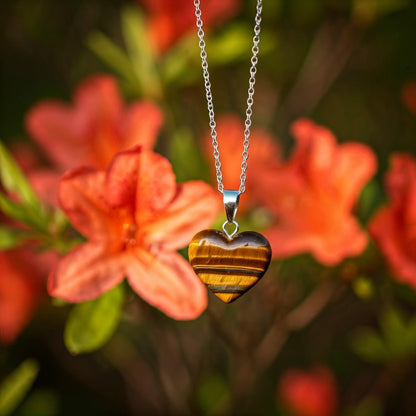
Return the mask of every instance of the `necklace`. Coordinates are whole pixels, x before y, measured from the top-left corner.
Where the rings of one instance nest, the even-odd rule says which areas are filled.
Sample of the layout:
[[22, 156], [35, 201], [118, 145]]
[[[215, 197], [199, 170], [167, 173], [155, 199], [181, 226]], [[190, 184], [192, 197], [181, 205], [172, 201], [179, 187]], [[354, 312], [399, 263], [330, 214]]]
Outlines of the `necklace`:
[[203, 24], [200, 6], [200, 0], [194, 0], [195, 12], [203, 74], [209, 118], [218, 189], [223, 195], [223, 201], [227, 219], [222, 226], [223, 232], [211, 229], [201, 231], [194, 236], [190, 244], [188, 253], [191, 265], [202, 282], [218, 297], [224, 302], [229, 303], [235, 300], [256, 284], [267, 270], [271, 257], [271, 248], [265, 237], [254, 231], [239, 232], [239, 226], [235, 219], [241, 194], [245, 193], [245, 188], [252, 110], [255, 80], [256, 75], [259, 49], [262, 0], [257, 0], [249, 83], [240, 178], [240, 185], [238, 190], [226, 190], [223, 185], [214, 109], [204, 36]]

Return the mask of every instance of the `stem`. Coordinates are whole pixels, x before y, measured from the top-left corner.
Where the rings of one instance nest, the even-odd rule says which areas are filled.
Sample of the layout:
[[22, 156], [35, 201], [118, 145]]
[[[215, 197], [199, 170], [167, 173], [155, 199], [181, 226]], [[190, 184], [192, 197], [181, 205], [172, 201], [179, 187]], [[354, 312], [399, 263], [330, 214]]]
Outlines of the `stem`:
[[334, 295], [342, 290], [335, 280], [328, 278], [323, 283], [314, 290], [298, 305], [290, 312], [287, 315], [277, 312], [275, 319], [268, 331], [262, 337], [257, 344], [257, 347], [248, 354], [246, 350], [241, 350], [240, 354], [236, 354], [235, 363], [234, 387], [232, 397], [229, 406], [230, 410], [241, 404], [250, 394], [260, 376], [276, 358], [285, 344], [289, 337], [291, 332], [297, 331], [302, 329], [312, 322], [330, 302]]
[[358, 38], [356, 28], [349, 22], [345, 23], [343, 27], [334, 35], [333, 21], [327, 21], [320, 28], [314, 38], [299, 74], [297, 81], [290, 91], [280, 109], [280, 122], [282, 126], [286, 126], [289, 122], [300, 115], [310, 113], [326, 93], [338, 77], [344, 68], [356, 46]]
[[126, 384], [126, 391], [129, 402], [129, 406], [132, 414], [142, 414], [147, 411], [150, 414], [164, 414], [169, 408], [169, 399], [164, 390], [160, 388], [161, 384], [156, 369], [157, 366], [153, 366], [145, 360], [137, 353], [136, 348], [128, 339], [118, 334], [116, 335], [103, 351], [106, 358], [111, 365], [117, 370], [124, 380]]
[[209, 307], [207, 310], [207, 315], [210, 321], [211, 327], [212, 329], [222, 340], [230, 349], [233, 353], [241, 350], [241, 346], [238, 344], [236, 334], [231, 334], [230, 328], [226, 328], [223, 324], [223, 319], [220, 318], [214, 313], [213, 308]]
[[287, 315], [282, 319], [277, 319], [274, 324], [264, 336], [256, 349], [253, 357], [259, 368], [264, 369], [275, 359], [284, 345], [291, 332], [298, 331], [302, 329], [312, 322], [328, 304], [335, 293], [338, 287], [332, 280], [328, 280], [313, 291], [296, 307]]

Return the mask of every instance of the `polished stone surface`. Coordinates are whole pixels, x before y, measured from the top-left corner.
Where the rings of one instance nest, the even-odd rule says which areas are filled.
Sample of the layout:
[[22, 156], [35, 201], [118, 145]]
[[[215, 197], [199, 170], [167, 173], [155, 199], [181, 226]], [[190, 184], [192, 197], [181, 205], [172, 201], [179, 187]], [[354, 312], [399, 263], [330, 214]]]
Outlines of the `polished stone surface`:
[[238, 298], [257, 283], [267, 270], [271, 259], [271, 248], [267, 240], [261, 234], [250, 231], [240, 233], [230, 239], [223, 233], [217, 230], [203, 230], [194, 236], [189, 246], [189, 260], [196, 273], [203, 283], [218, 297], [227, 304]]

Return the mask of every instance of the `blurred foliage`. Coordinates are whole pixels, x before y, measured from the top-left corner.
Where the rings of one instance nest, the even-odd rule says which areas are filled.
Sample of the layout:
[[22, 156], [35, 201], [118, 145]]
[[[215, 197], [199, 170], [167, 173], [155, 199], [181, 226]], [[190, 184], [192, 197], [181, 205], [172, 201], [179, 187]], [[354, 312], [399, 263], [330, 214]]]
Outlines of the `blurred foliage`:
[[405, 8], [409, 5], [409, 0], [354, 0], [352, 7], [352, 15], [354, 19], [360, 23], [366, 24], [370, 24], [374, 22], [374, 20], [390, 14]]
[[72, 354], [77, 354], [90, 352], [101, 348], [109, 339], [117, 328], [124, 303], [124, 289], [122, 285], [118, 285], [98, 298], [87, 302], [75, 305], [72, 309], [67, 320], [64, 335], [65, 345]]
[[355, 352], [364, 360], [374, 363], [386, 363], [410, 359], [416, 356], [416, 315], [407, 321], [398, 310], [391, 307], [382, 313], [379, 320], [380, 332], [368, 327], [358, 328], [352, 339], [352, 346]]
[[24, 231], [1, 225], [0, 228], [0, 250], [6, 250], [14, 248], [20, 245], [27, 237], [26, 233]]
[[[6, 149], [0, 142], [0, 180], [8, 195], [4, 193], [0, 193], [0, 210], [11, 218], [24, 223], [44, 233], [48, 228], [50, 218], [48, 216], [43, 205], [36, 195], [20, 168]], [[19, 202], [15, 202], [11, 197], [16, 196]]]
[[384, 198], [382, 189], [377, 181], [371, 180], [364, 188], [361, 194], [359, 202], [358, 201], [357, 212], [358, 216], [364, 226], [366, 224], [377, 207], [382, 204]]
[[[269, 281], [263, 282], [237, 304], [225, 308], [210, 297], [209, 311], [194, 323], [172, 322], [137, 298], [130, 299], [121, 285], [95, 300], [59, 309], [45, 303], [33, 322], [12, 347], [0, 347], [0, 414], [35, 415], [192, 414], [282, 415], [276, 402], [276, 387], [280, 374], [289, 367], [307, 367], [321, 361], [336, 371], [346, 416], [413, 416], [416, 411], [414, 359], [416, 354], [415, 292], [393, 282], [371, 245], [361, 257], [328, 270], [306, 255], [273, 264]], [[396, 150], [415, 154], [416, 118], [407, 111], [401, 100], [402, 84], [416, 77], [415, 33], [416, 3], [404, 0], [265, 0], [253, 124], [264, 127], [280, 139], [285, 155], [293, 145], [289, 132], [290, 123], [299, 116], [308, 116], [334, 130], [342, 140], [357, 140], [368, 144], [379, 154], [379, 176], [365, 187], [355, 212], [364, 225], [384, 199], [381, 181], [390, 154]], [[201, 126], [208, 126], [196, 32], [185, 36], [161, 57], [144, 41], [146, 13], [131, 1], [96, 0], [84, 1], [20, 0], [3, 3], [0, 18], [4, 39], [0, 46], [2, 65], [0, 91], [0, 136], [8, 142], [27, 136], [24, 126], [25, 113], [36, 101], [49, 97], [68, 99], [77, 83], [92, 72], [114, 72], [128, 98], [146, 97], [159, 101], [167, 118], [157, 148], [169, 156], [179, 181], [210, 178], [207, 162], [200, 150]], [[59, 245], [68, 223], [60, 211], [44, 208], [4, 145], [0, 145], [0, 209], [26, 227], [0, 226], [0, 250], [14, 248], [35, 235], [46, 245], [66, 253], [80, 238], [70, 233], [68, 245]], [[240, 14], [232, 21], [208, 35], [207, 44], [216, 113], [233, 112], [244, 114], [252, 32], [254, 0], [246, 1]], [[245, 229], [266, 227], [270, 220], [260, 208], [241, 218], [240, 225]], [[38, 361], [41, 369], [35, 389], [21, 402], [38, 376]]]
[[178, 182], [183, 182], [186, 180], [199, 179], [209, 182], [209, 179], [207, 162], [202, 155], [198, 148], [192, 133], [189, 129], [183, 128], [175, 131], [171, 139], [170, 148], [170, 155], [169, 159], [171, 160], [175, 170], [175, 174]]
[[46, 390], [34, 390], [28, 397], [22, 405], [17, 412], [18, 416], [59, 416], [59, 401], [55, 392]]
[[17, 194], [16, 195], [20, 198], [22, 202], [38, 214], [41, 203], [23, 173], [4, 146], [0, 142], [0, 180], [6, 191]]
[[[200, 51], [193, 33], [185, 36], [162, 57], [156, 56], [149, 43], [141, 41], [146, 37], [146, 22], [144, 16], [137, 7], [128, 6], [121, 10], [121, 27], [126, 51], [114, 43], [105, 35], [99, 32], [92, 33], [88, 40], [88, 47], [119, 76], [126, 87], [128, 93], [159, 100], [161, 99], [162, 90], [172, 85], [179, 86], [197, 82], [201, 74]], [[226, 65], [250, 56], [252, 41], [252, 30], [248, 22], [228, 25], [213, 41], [207, 40], [207, 49], [210, 57], [209, 62], [210, 68]], [[273, 50], [275, 44], [273, 36], [265, 31], [262, 36], [261, 56]]]
[[202, 414], [209, 415], [221, 414], [225, 408], [229, 394], [227, 381], [223, 379], [222, 375], [210, 374], [207, 379], [201, 381], [197, 393], [198, 404]]
[[383, 415], [383, 411], [382, 406], [379, 400], [373, 397], [365, 400], [361, 403], [353, 410], [347, 412], [345, 416], [379, 416]]
[[68, 221], [61, 211], [57, 208], [47, 207], [38, 197], [23, 172], [5, 146], [0, 141], [0, 182], [3, 189], [0, 188], [0, 211], [11, 219], [16, 221], [16, 224], [6, 225], [0, 225], [0, 246], [2, 250], [6, 250], [15, 248], [30, 240], [36, 239], [40, 240], [45, 247], [52, 248], [60, 253], [65, 253], [80, 240], [77, 238], [66, 241], [61, 237], [65, 232], [68, 225]]
[[37, 362], [33, 360], [26, 360], [3, 381], [0, 386], [0, 415], [5, 416], [10, 415], [20, 403], [33, 384], [39, 372], [39, 366]]

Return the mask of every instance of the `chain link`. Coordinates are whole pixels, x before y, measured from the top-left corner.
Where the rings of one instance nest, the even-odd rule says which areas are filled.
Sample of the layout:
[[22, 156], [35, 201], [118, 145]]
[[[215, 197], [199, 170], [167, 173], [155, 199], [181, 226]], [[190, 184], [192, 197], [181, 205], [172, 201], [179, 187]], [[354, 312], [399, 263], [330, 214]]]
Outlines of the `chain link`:
[[[223, 178], [221, 168], [220, 153], [218, 147], [218, 138], [216, 128], [215, 116], [211, 85], [207, 59], [206, 44], [204, 38], [203, 22], [201, 17], [200, 0], [194, 0], [197, 31], [199, 40], [200, 54], [206, 95], [207, 105], [210, 120], [209, 124], [211, 131], [213, 154], [215, 161], [216, 175], [218, 186], [218, 190], [223, 194], [224, 188], [222, 180]], [[241, 194], [245, 192], [246, 175], [249, 144], [253, 101], [255, 81], [255, 77], [257, 70], [261, 24], [262, 0], [257, 0], [253, 42], [249, 82], [246, 115], [244, 135], [239, 192]]]

